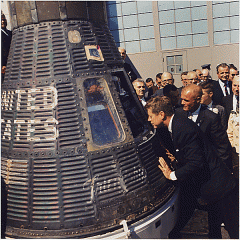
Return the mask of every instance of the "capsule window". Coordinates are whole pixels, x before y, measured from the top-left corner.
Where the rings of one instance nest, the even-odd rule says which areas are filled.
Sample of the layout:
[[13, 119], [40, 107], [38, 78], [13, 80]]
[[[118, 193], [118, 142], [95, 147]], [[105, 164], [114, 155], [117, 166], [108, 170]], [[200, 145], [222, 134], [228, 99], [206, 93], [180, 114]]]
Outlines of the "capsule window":
[[111, 95], [106, 82], [103, 78], [93, 78], [84, 80], [84, 90], [85, 94], [88, 113], [89, 120], [91, 131], [92, 139], [93, 143], [100, 146], [114, 143], [119, 142], [124, 140], [124, 132]]

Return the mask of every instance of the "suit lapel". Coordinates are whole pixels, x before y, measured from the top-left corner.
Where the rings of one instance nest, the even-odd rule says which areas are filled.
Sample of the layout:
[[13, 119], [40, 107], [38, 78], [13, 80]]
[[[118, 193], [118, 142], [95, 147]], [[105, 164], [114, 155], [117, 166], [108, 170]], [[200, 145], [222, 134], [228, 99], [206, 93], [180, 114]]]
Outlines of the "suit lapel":
[[203, 110], [203, 106], [201, 104], [201, 106], [198, 117], [196, 123], [198, 126], [201, 126], [205, 119], [205, 115]]

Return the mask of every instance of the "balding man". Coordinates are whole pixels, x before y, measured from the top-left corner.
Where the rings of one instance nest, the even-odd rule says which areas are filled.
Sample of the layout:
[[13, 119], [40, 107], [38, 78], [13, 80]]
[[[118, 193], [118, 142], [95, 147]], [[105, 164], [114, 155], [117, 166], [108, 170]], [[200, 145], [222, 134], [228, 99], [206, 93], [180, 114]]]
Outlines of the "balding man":
[[201, 105], [201, 100], [203, 92], [201, 87], [193, 84], [186, 87], [182, 90], [181, 96], [182, 102], [180, 103], [184, 106], [178, 112], [183, 114], [197, 123], [197, 124], [214, 147], [214, 150], [219, 157], [223, 160], [230, 170], [232, 170], [231, 159], [231, 155], [230, 157], [229, 152], [230, 144], [226, 132], [223, 128], [220, 116], [209, 110], [206, 105]]
[[229, 95], [224, 97], [223, 100], [223, 106], [225, 107], [227, 114], [228, 119], [230, 114], [230, 113], [232, 110], [236, 112], [237, 112], [237, 107], [239, 110], [239, 76], [234, 76], [232, 83], [232, 94]]
[[197, 84], [201, 81], [198, 79], [197, 73], [193, 71], [189, 71], [191, 72], [188, 72], [187, 77], [188, 81], [187, 79], [187, 85], [193, 84]]
[[199, 69], [195, 69], [195, 71], [197, 74], [199, 82], [203, 81], [202, 80], [202, 71]]
[[134, 72], [130, 64], [126, 63], [125, 60], [127, 55], [126, 54], [126, 50], [124, 48], [120, 47], [119, 46], [118, 50], [124, 62], [124, 68], [131, 82], [133, 82], [136, 78], [137, 80], [137, 76]]
[[[202, 92], [202, 88], [200, 86], [192, 84], [183, 88], [181, 95], [182, 103], [183, 107], [176, 109], [176, 113], [187, 117], [193, 121], [198, 125], [205, 137], [211, 145], [213, 151], [228, 167], [231, 172], [233, 171], [232, 166], [232, 159], [230, 155], [231, 147], [226, 131], [223, 129], [220, 116], [214, 113], [207, 108], [207, 106], [201, 105]], [[216, 238], [220, 237], [221, 233], [221, 218], [218, 222], [214, 217], [215, 212], [209, 212], [208, 218], [210, 226], [209, 232], [210, 236]]]
[[166, 85], [170, 84], [172, 85], [174, 84], [174, 80], [173, 75], [169, 72], [164, 72], [161, 76], [161, 84], [162, 88], [157, 90], [153, 96], [161, 96], [165, 95], [163, 93], [163, 89]]
[[205, 82], [211, 82], [214, 80], [212, 80], [208, 69], [203, 69], [202, 72], [202, 81]]

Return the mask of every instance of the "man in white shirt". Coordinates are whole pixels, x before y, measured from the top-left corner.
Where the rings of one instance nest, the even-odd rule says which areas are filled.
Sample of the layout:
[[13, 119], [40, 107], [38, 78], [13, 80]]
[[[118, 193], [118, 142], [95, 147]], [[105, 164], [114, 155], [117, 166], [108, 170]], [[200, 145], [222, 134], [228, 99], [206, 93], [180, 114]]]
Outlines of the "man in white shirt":
[[222, 63], [216, 66], [217, 71], [218, 81], [212, 81], [214, 90], [213, 95], [213, 104], [218, 105], [222, 105], [222, 100], [224, 96], [227, 96], [231, 94], [232, 93], [232, 89], [231, 88], [232, 84], [230, 80], [229, 82], [229, 76], [230, 72], [229, 67], [226, 63]]
[[233, 109], [234, 112], [237, 112], [237, 107], [239, 110], [239, 76], [234, 76], [232, 83], [232, 94], [227, 96], [223, 98], [223, 106], [225, 107], [227, 114], [228, 119], [230, 114], [230, 113]]
[[177, 108], [176, 113], [180, 114], [190, 119], [196, 123], [204, 134], [205, 136], [214, 148], [214, 151], [225, 164], [229, 167], [230, 171], [232, 171], [232, 161], [230, 153], [231, 146], [226, 132], [221, 123], [221, 119], [219, 115], [214, 113], [208, 109], [206, 105], [201, 105], [202, 93], [202, 87], [193, 84], [186, 87], [182, 90], [181, 96], [182, 102], [180, 103], [184, 106], [181, 108]]
[[213, 98], [213, 87], [211, 83], [207, 82], [203, 82], [198, 85], [202, 87], [202, 92], [203, 92], [201, 100], [201, 104], [202, 104], [206, 105], [209, 110], [212, 111], [217, 114], [220, 115], [221, 119], [221, 123], [224, 129], [226, 130], [227, 128], [228, 120], [226, 112], [224, 107], [220, 105], [213, 105], [212, 96]]
[[[186, 224], [191, 217], [197, 204], [197, 199], [209, 205], [209, 209], [217, 216], [219, 220], [217, 224], [217, 230], [210, 237], [221, 238], [221, 224], [223, 220], [231, 238], [237, 238], [239, 234], [238, 229], [238, 197], [235, 193], [236, 183], [230, 172], [218, 157], [213, 153], [211, 148], [197, 126], [193, 122], [179, 114], [174, 114], [170, 99], [165, 96], [161, 97], [156, 97], [149, 100], [145, 107], [148, 113], [148, 121], [150, 121], [154, 128], [162, 128], [167, 127], [172, 137], [173, 145], [175, 149], [175, 156], [177, 160], [177, 167], [174, 171], [169, 167], [167, 163], [163, 158], [159, 157], [159, 167], [167, 179], [178, 182], [180, 189], [180, 201], [179, 205], [180, 214], [176, 225], [169, 235], [169, 238], [181, 238], [180, 231]], [[215, 225], [211, 220], [210, 228], [215, 230]], [[168, 157], [173, 161], [174, 157], [167, 153]]]

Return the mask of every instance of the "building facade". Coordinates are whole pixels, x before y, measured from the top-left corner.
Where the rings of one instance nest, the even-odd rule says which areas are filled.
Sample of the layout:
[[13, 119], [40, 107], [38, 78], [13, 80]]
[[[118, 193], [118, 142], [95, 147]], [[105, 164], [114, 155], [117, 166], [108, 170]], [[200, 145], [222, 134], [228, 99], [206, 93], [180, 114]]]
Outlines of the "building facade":
[[[128, 55], [127, 62], [133, 65], [140, 78], [145, 79], [149, 77], [155, 79], [156, 73], [167, 71], [172, 72], [174, 76], [176, 86], [181, 86], [180, 75], [182, 71], [190, 71], [197, 68], [201, 69], [201, 65], [206, 64], [211, 64], [211, 75], [213, 79], [217, 79], [216, 71], [216, 67], [220, 62], [232, 63], [239, 68], [239, 1], [231, 1], [106, 1], [107, 18], [109, 27], [117, 45], [126, 49]], [[8, 21], [8, 28], [11, 29], [11, 24], [7, 5], [7, 1], [1, 1], [1, 9], [5, 14]]]
[[106, 3], [108, 18], [108, 24], [111, 31], [118, 46], [125, 48], [128, 55], [127, 61], [133, 64], [135, 68], [143, 79], [150, 77], [154, 79], [157, 73], [167, 71], [172, 72], [174, 76], [176, 85], [181, 87], [180, 76], [181, 72], [186, 71], [190, 71], [197, 68], [201, 69], [201, 65], [206, 64], [211, 64], [211, 74], [213, 79], [217, 79], [216, 71], [216, 67], [220, 62], [232, 63], [239, 68], [239, 1], [107, 1]]

